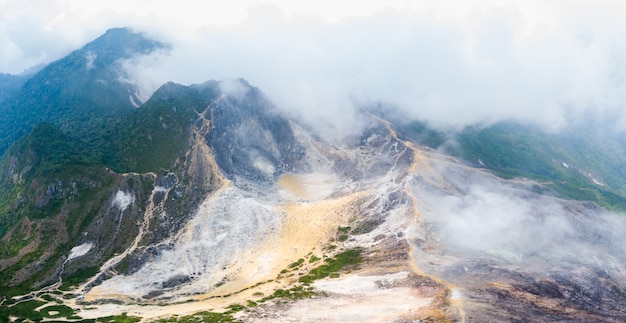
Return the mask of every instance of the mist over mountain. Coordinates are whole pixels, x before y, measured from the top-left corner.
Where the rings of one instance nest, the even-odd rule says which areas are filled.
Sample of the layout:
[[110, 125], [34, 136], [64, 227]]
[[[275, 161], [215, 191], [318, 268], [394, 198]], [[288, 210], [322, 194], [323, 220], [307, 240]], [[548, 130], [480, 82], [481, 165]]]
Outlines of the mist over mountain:
[[270, 96], [243, 78], [228, 78], [187, 85], [169, 82], [159, 85], [145, 101], [140, 94], [151, 72], [143, 69], [147, 60], [157, 64], [171, 48], [129, 28], [115, 28], [65, 57], [22, 79], [6, 76], [0, 99], [0, 118], [6, 126], [0, 132], [0, 321], [45, 319], [72, 322], [133, 319], [177, 321], [210, 320], [253, 322], [332, 321], [352, 322], [433, 321], [488, 322], [515, 321], [626, 321], [626, 254], [622, 251], [626, 229], [626, 177], [622, 166], [626, 160], [626, 147], [618, 129], [601, 128], [605, 120], [573, 123], [557, 132], [533, 123], [510, 120], [447, 128], [433, 125], [430, 119], [407, 115], [405, 107], [365, 100], [350, 112], [345, 131], [308, 116], [285, 112], [284, 99], [275, 104]]
[[85, 135], [95, 127], [100, 127], [112, 117], [124, 113], [128, 113], [141, 103], [137, 95], [136, 85], [129, 81], [122, 66], [123, 60], [149, 53], [164, 46], [158, 42], [150, 40], [125, 28], [109, 29], [105, 34], [65, 57], [48, 65], [30, 78], [16, 91], [3, 100], [0, 107], [0, 119], [5, 125], [0, 131], [0, 152], [4, 152], [14, 141], [28, 133], [39, 122], [46, 121], [55, 123], [65, 131], [71, 131], [79, 137]]
[[0, 103], [4, 101], [6, 98], [11, 96], [21, 88], [24, 83], [28, 78], [28, 76], [22, 75], [18, 75], [6, 74], [0, 73]]

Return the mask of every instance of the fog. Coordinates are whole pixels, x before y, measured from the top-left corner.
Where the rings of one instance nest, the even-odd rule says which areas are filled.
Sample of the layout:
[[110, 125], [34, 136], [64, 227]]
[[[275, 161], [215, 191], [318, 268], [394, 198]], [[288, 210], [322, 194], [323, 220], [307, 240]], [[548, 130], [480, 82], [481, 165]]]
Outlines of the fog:
[[127, 64], [147, 96], [166, 80], [187, 84], [214, 79], [243, 78], [262, 89], [282, 109], [308, 122], [338, 129], [349, 129], [356, 109], [373, 101], [397, 105], [408, 116], [425, 120], [436, 126], [455, 126], [512, 119], [539, 124], [549, 130], [556, 130], [592, 114], [610, 114], [614, 122], [622, 127], [626, 124], [621, 107], [625, 104], [626, 56], [626, 6], [612, 1], [503, 1], [495, 3], [480, 1], [391, 1], [386, 4], [370, 1], [355, 3], [344, 1], [303, 6], [283, 1], [237, 1], [227, 4], [209, 1], [191, 0], [173, 5], [163, 1], [114, 1], [85, 4], [78, 1], [31, 1], [27, 4], [13, 0], [0, 1], [0, 39], [5, 44], [0, 51], [0, 71], [16, 73], [36, 63], [52, 61], [96, 37], [109, 27], [128, 26], [170, 44], [173, 49]]
[[[550, 31], [541, 32], [525, 30], [523, 18], [513, 10], [493, 11], [480, 21], [471, 35], [465, 30], [426, 18], [420, 19], [391, 10], [367, 17], [347, 19], [339, 23], [329, 23], [306, 17], [287, 17], [269, 8], [254, 12], [245, 24], [233, 27], [204, 29], [179, 44], [175, 39], [172, 51], [135, 67], [139, 79], [158, 81], [174, 80], [183, 83], [201, 82], [207, 78], [243, 77], [266, 92], [278, 106], [311, 122], [330, 122], [339, 127], [352, 119], [355, 108], [373, 102], [394, 103], [411, 117], [427, 120], [436, 126], [465, 125], [479, 122], [488, 123], [511, 118], [544, 126], [550, 130], [557, 130], [591, 110], [599, 113], [619, 111], [624, 102], [623, 81], [625, 75], [619, 66], [625, 50], [595, 39], [581, 40], [579, 36]], [[524, 32], [532, 32], [529, 36], [523, 37]]]
[[621, 274], [626, 255], [622, 247], [626, 241], [626, 221], [623, 214], [611, 213], [591, 203], [564, 200], [531, 192], [529, 183], [519, 183], [502, 180], [488, 174], [469, 170], [451, 165], [437, 165], [435, 170], [444, 180], [445, 185], [432, 186], [421, 180], [414, 181], [413, 188], [419, 197], [418, 208], [434, 240], [449, 254], [466, 259], [486, 257], [490, 259], [523, 267], [527, 271], [540, 271], [573, 268], [583, 265]]

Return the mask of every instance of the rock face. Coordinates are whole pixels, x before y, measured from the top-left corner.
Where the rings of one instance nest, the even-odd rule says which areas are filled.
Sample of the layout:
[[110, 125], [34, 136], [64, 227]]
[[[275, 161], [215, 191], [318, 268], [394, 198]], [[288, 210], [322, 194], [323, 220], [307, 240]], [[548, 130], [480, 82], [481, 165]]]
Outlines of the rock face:
[[[10, 148], [0, 162], [0, 292], [0, 310], [13, 311], [20, 301], [31, 298], [46, 302], [55, 299], [78, 310], [85, 319], [128, 313], [148, 320], [188, 315], [230, 315], [243, 322], [341, 321], [350, 322], [460, 321], [465, 322], [625, 321], [626, 254], [623, 250], [626, 228], [623, 218], [589, 202], [561, 200], [539, 183], [521, 179], [506, 180], [418, 144], [383, 117], [367, 112], [368, 126], [358, 137], [340, 144], [324, 141], [277, 113], [263, 93], [243, 80], [225, 80], [187, 86], [167, 82], [145, 103], [112, 119], [108, 125], [81, 139], [53, 123], [40, 124]], [[116, 29], [85, 50], [102, 51], [101, 58], [109, 56], [109, 43], [128, 36], [127, 43], [151, 50], [140, 38]], [[227, 313], [206, 313], [211, 308]]]
[[227, 87], [235, 87], [236, 93], [227, 93], [219, 100], [212, 104], [210, 111], [206, 111], [206, 118], [211, 121], [211, 130], [207, 135], [206, 140], [211, 143], [216, 161], [229, 179], [235, 182], [246, 181], [254, 183], [267, 183], [275, 180], [283, 174], [290, 172], [296, 172], [301, 161], [304, 156], [304, 150], [296, 140], [292, 129], [288, 121], [277, 114], [272, 105], [257, 88], [252, 87], [244, 80], [231, 80], [222, 83], [228, 83]]

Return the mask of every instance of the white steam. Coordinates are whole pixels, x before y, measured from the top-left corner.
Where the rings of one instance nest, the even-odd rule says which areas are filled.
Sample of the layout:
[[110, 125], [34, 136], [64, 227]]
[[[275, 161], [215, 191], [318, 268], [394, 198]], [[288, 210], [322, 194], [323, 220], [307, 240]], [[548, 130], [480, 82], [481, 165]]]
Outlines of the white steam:
[[626, 243], [626, 220], [623, 215], [613, 214], [589, 203], [566, 201], [529, 192], [526, 186], [502, 181], [492, 176], [478, 172], [471, 173], [451, 167], [442, 167], [437, 170], [448, 182], [447, 189], [433, 187], [423, 182], [414, 182], [414, 190], [419, 197], [419, 208], [426, 223], [430, 226], [432, 235], [445, 251], [465, 257], [472, 254], [493, 257], [509, 262], [528, 265], [545, 264], [582, 264], [607, 268], [613, 263], [623, 263], [626, 259], [626, 254], [620, 246]]
[[92, 243], [84, 243], [80, 245], [73, 247], [70, 251], [67, 261], [83, 256], [89, 252], [92, 249], [93, 245]]
[[219, 81], [219, 87], [221, 92], [226, 95], [233, 96], [238, 99], [243, 98], [247, 93], [249, 88], [243, 82], [241, 79], [236, 79], [231, 78], [227, 79]]
[[116, 207], [122, 211], [124, 211], [133, 203], [135, 198], [131, 193], [127, 193], [122, 191], [117, 191], [117, 192], [112, 203], [113, 206]]
[[85, 65], [86, 70], [90, 70], [94, 68], [94, 62], [97, 57], [97, 55], [92, 52], [88, 52], [85, 58], [86, 58], [86, 67]]

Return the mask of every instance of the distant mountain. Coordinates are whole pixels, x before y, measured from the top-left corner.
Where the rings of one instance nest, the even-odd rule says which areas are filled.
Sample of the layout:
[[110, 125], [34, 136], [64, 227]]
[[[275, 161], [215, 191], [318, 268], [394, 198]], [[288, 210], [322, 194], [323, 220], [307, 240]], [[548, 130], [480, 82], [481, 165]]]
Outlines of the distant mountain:
[[12, 90], [10, 95], [0, 104], [0, 120], [4, 125], [0, 130], [0, 153], [4, 152], [12, 143], [29, 132], [38, 122], [49, 122], [59, 126], [64, 131], [68, 131], [80, 137], [89, 134], [92, 130], [106, 124], [109, 118], [132, 111], [140, 103], [135, 85], [129, 83], [119, 62], [137, 55], [144, 55], [165, 46], [142, 35], [125, 28], [109, 29], [105, 34], [65, 57], [48, 65], [27, 80], [18, 91]]
[[626, 170], [623, 166], [626, 162], [626, 148], [624, 138], [618, 134], [609, 134], [592, 125], [581, 125], [556, 133], [547, 133], [533, 127], [510, 123], [501, 123], [484, 129], [468, 128], [458, 136], [462, 151], [458, 152], [460, 156], [482, 167], [490, 169], [505, 177], [525, 177], [535, 179], [549, 187], [565, 198], [592, 201], [611, 209], [626, 211]]
[[613, 210], [626, 211], [626, 170], [623, 166], [626, 162], [626, 138], [624, 134], [604, 130], [602, 125], [592, 122], [576, 125], [556, 133], [547, 132], [535, 126], [512, 121], [501, 122], [487, 126], [472, 125], [459, 132], [444, 132], [428, 127], [425, 123], [400, 121], [396, 119], [395, 123], [406, 138], [465, 160], [473, 166], [488, 169], [505, 178], [523, 177], [532, 179], [544, 185], [544, 193], [549, 193], [569, 199], [585, 200], [592, 201]]

